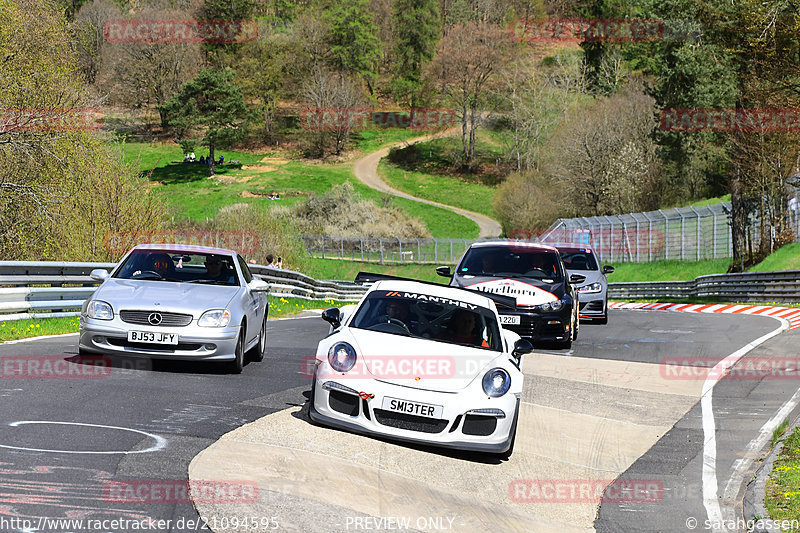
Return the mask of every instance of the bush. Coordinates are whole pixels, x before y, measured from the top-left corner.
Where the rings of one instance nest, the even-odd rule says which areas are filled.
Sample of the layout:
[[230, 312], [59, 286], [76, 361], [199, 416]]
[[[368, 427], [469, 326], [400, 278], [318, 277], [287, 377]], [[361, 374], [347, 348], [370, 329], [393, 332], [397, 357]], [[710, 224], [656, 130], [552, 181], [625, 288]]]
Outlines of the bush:
[[356, 193], [349, 181], [334, 188], [324, 195], [313, 195], [303, 202], [294, 207], [291, 213], [302, 233], [316, 234], [320, 233], [333, 236], [354, 237], [374, 237], [421, 238], [431, 236], [426, 226], [419, 220], [408, 218], [407, 214], [399, 209], [386, 206], [379, 206], [369, 201], [362, 200]]

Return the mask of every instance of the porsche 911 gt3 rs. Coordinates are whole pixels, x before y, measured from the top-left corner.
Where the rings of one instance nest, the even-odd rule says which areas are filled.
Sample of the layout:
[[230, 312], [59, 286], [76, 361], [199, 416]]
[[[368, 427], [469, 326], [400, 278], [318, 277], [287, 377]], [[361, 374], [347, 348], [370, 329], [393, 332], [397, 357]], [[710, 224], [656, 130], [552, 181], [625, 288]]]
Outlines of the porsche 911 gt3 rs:
[[309, 417], [315, 422], [356, 432], [439, 446], [509, 455], [513, 449], [523, 377], [519, 367], [522, 356], [532, 350], [531, 344], [512, 331], [501, 328], [496, 306], [492, 298], [477, 292], [429, 283], [397, 279], [377, 281], [358, 304], [325, 310], [322, 317], [331, 324], [332, 333], [319, 343], [316, 356]]

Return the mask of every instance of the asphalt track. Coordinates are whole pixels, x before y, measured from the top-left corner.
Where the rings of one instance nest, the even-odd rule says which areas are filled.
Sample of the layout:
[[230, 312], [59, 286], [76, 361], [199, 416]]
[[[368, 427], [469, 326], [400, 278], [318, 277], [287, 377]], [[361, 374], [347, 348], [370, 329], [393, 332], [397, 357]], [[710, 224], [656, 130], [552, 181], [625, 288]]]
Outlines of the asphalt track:
[[[609, 326], [582, 325], [579, 340], [569, 352], [540, 347], [525, 360], [526, 385], [516, 451], [508, 461], [372, 439], [311, 425], [303, 411], [310, 383], [302, 371], [302, 358], [312, 354], [328, 326], [318, 318], [274, 321], [269, 324], [268, 353], [263, 362], [248, 364], [241, 375], [220, 374], [217, 365], [116, 359], [112, 369], [98, 373], [91, 363], [76, 360], [76, 335], [0, 346], [4, 375], [0, 383], [0, 531], [35, 531], [44, 518], [172, 520], [170, 531], [198, 531], [198, 510], [215, 531], [384, 531], [397, 529], [471, 531], [589, 531], [688, 531], [685, 520], [694, 516], [702, 527], [707, 514], [703, 493], [702, 379], [676, 379], [664, 373], [664, 357], [704, 358], [711, 365], [780, 325], [769, 317], [612, 311]], [[742, 489], [730, 481], [739, 479], [744, 456], [762, 427], [798, 389], [797, 380], [725, 379], [714, 390], [716, 433], [716, 478], [722, 513], [736, 512]], [[246, 503], [197, 503], [154, 498], [147, 502], [116, 501], [109, 489], [118, 481], [135, 485], [186, 481], [189, 470], [193, 480], [257, 483], [257, 500]], [[627, 498], [609, 501], [565, 495], [548, 498], [530, 489], [548, 484], [609, 483], [617, 479], [652, 482], [663, 489], [656, 501]], [[5, 365], [22, 361], [67, 360], [86, 374], [68, 379], [8, 378]], [[788, 332], [770, 339], [745, 357], [796, 355], [797, 332]], [[43, 532], [90, 531], [51, 523]], [[9, 527], [11, 519], [30, 520], [27, 527]], [[96, 531], [133, 531], [118, 526]]]

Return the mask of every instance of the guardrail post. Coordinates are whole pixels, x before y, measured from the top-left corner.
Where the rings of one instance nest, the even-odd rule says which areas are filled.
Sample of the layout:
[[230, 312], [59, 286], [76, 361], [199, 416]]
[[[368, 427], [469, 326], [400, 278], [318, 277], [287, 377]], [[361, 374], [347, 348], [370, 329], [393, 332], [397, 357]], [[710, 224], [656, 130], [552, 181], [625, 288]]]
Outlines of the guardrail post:
[[438, 239], [434, 239], [434, 263], [438, 263]]
[[340, 258], [343, 259], [344, 259], [344, 252], [343, 248], [344, 238], [342, 235], [340, 238]]
[[401, 238], [398, 238], [398, 243], [400, 262], [403, 263], [404, 261], [402, 249], [402, 243]]
[[323, 233], [322, 238], [322, 258], [325, 259], [325, 236]]
[[415, 262], [419, 263], [422, 261], [421, 248], [421, 243], [419, 238], [417, 238], [417, 249], [418, 247], [417, 261]]
[[363, 238], [360, 238], [360, 244], [361, 260], [363, 263], [364, 259], [364, 245]]
[[384, 254], [383, 243], [382, 238], [378, 238], [379, 242], [380, 256], [380, 262], [382, 266], [384, 263]]

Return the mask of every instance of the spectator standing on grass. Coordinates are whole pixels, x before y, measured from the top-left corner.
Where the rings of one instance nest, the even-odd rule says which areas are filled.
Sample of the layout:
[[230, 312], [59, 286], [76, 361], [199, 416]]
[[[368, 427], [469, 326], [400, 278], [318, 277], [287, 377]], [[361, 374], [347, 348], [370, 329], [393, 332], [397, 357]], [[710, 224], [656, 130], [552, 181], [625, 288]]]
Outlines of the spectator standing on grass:
[[222, 155], [220, 155], [219, 159], [219, 163], [221, 166], [224, 162], [224, 156]]
[[195, 162], [196, 160], [196, 156], [194, 152], [192, 151], [190, 155], [190, 162]]

